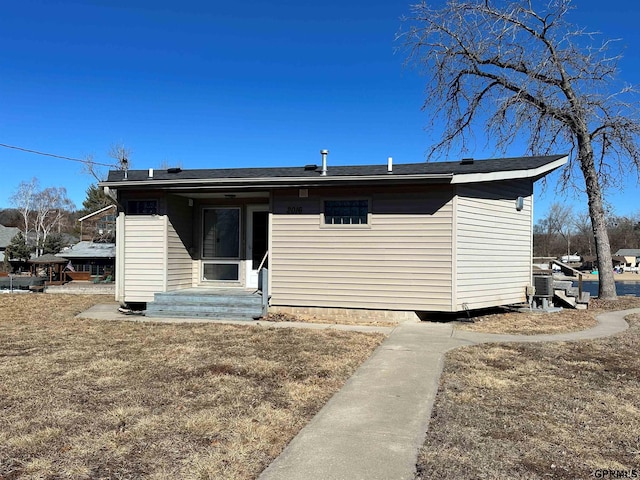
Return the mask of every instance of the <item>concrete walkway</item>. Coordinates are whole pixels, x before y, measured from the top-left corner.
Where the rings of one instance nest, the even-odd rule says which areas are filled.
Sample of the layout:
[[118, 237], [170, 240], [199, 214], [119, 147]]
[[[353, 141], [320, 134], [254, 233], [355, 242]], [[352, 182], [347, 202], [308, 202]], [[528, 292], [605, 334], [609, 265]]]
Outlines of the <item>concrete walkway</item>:
[[598, 318], [598, 326], [585, 331], [554, 335], [534, 335], [528, 336], [483, 334], [458, 330], [447, 324], [417, 323], [404, 323], [395, 328], [389, 337], [357, 371], [346, 384], [290, 443], [281, 454], [260, 476], [260, 480], [360, 480], [415, 479], [418, 450], [424, 441], [443, 366], [444, 353], [459, 346], [491, 342], [519, 342], [570, 341], [603, 337], [623, 331], [629, 327], [623, 318], [628, 314], [640, 313], [640, 309], [602, 314]]
[[[604, 337], [627, 330], [628, 326], [624, 319], [628, 314], [640, 313], [640, 308], [625, 311], [605, 313], [597, 317], [598, 323], [594, 328], [579, 332], [551, 335], [532, 335], [528, 336], [487, 334], [455, 330], [451, 324], [406, 322], [395, 327], [373, 327], [285, 322], [226, 322], [246, 325], [252, 324], [270, 328], [282, 328], [291, 327], [385, 332], [390, 334], [384, 342], [290, 443], [281, 454], [260, 476], [260, 480], [398, 480], [415, 478], [418, 450], [423, 444], [437, 391], [446, 351], [460, 346], [494, 342], [521, 342], [572, 341]], [[113, 304], [97, 306], [78, 316], [85, 318], [154, 321], [161, 320], [120, 315]], [[185, 322], [185, 319], [160, 319], [166, 322]]]

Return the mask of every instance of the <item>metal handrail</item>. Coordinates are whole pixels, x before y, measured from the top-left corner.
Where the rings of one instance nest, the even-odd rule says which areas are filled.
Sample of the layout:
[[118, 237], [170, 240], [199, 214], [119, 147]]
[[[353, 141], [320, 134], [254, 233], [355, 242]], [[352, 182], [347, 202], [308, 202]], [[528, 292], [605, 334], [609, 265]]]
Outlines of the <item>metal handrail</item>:
[[269, 253], [269, 250], [267, 250], [264, 255], [261, 262], [260, 262], [259, 266], [257, 270], [260, 271], [262, 268], [265, 262], [268, 257]]

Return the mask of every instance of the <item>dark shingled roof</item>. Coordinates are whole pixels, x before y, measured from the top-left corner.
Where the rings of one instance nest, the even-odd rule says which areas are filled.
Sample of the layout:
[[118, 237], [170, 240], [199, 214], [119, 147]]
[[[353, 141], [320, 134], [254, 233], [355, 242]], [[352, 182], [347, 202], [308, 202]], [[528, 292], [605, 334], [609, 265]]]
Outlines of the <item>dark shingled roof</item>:
[[65, 258], [56, 256], [52, 254], [45, 254], [29, 261], [29, 263], [40, 264], [51, 264], [66, 263], [68, 260]]
[[[494, 172], [536, 169], [566, 156], [567, 155], [554, 155], [552, 156], [518, 157], [482, 160], [476, 160], [472, 162], [426, 162], [406, 164], [393, 164], [393, 177], [405, 175], [432, 175], [490, 173]], [[148, 179], [148, 170], [128, 170], [128, 182], [143, 181], [225, 179], [307, 178], [318, 178], [320, 174], [320, 167], [309, 169], [304, 166], [294, 167], [234, 168], [208, 169], [187, 169], [172, 173], [166, 170], [154, 170], [153, 179]], [[327, 177], [368, 176], [388, 175], [387, 170], [387, 164], [344, 166], [333, 165], [329, 163], [327, 170]], [[124, 181], [124, 171], [110, 171], [106, 183]]]
[[10, 244], [12, 239], [20, 232], [20, 229], [16, 227], [7, 227], [3, 225], [0, 225], [0, 248], [6, 248]]

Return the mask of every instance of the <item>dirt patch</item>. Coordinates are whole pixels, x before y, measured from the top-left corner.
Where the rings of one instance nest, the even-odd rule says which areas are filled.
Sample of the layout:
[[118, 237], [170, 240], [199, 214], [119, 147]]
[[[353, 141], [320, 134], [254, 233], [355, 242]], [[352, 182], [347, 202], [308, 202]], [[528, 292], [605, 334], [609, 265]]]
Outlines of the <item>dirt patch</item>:
[[[620, 472], [638, 471], [640, 464], [640, 358], [640, 315], [628, 318], [631, 329], [609, 338], [571, 343], [564, 342], [533, 344], [495, 344], [461, 348], [448, 353], [426, 440], [418, 460], [418, 478], [458, 478], [462, 479], [495, 478], [559, 479], [594, 478], [605, 469]], [[637, 300], [599, 305], [616, 309], [638, 307]]]
[[342, 324], [368, 326], [374, 326], [393, 327], [397, 326], [399, 322], [379, 320], [349, 319], [345, 321], [339, 317], [333, 318], [327, 318], [308, 315], [298, 315], [285, 312], [278, 312], [274, 313], [269, 313], [265, 320], [275, 322], [298, 322], [307, 323], [330, 324]]
[[564, 309], [560, 312], [542, 313], [516, 312], [504, 312], [478, 316], [473, 318], [468, 322], [456, 322], [456, 329], [487, 333], [532, 335], [541, 334], [555, 334], [585, 330], [598, 324], [595, 317], [607, 310], [622, 310], [636, 308], [640, 308], [640, 297], [620, 297], [616, 300], [610, 301], [592, 300], [589, 310], [582, 310]]
[[74, 316], [94, 304], [104, 302], [104, 296], [48, 295], [1, 295], [0, 304], [0, 479], [28, 478], [172, 478], [195, 479], [215, 478], [244, 479], [255, 478], [383, 340], [383, 336], [349, 332], [282, 329], [212, 324], [171, 324], [78, 320]]

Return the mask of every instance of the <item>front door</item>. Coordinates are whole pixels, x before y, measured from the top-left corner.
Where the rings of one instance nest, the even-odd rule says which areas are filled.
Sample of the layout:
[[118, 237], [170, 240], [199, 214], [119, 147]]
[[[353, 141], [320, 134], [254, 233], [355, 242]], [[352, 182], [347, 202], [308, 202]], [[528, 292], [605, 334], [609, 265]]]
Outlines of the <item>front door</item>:
[[[246, 288], [258, 288], [258, 270], [267, 252], [268, 248], [269, 214], [267, 205], [247, 205], [246, 250]], [[267, 260], [264, 260], [263, 268], [268, 266]]]

